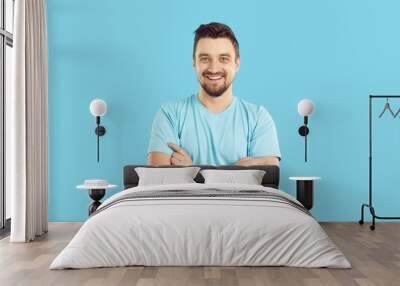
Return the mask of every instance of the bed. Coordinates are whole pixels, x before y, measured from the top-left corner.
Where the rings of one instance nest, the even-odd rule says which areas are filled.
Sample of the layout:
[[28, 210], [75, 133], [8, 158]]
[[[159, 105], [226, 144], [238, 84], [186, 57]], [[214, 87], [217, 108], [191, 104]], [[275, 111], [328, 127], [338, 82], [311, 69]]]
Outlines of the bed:
[[272, 266], [350, 268], [350, 263], [304, 206], [293, 197], [279, 189], [279, 168], [275, 166], [198, 166], [203, 170], [211, 169], [228, 170], [255, 169], [265, 171], [260, 185], [229, 183], [204, 183], [204, 179], [199, 172], [192, 183], [143, 186], [138, 185], [139, 179], [135, 169], [143, 165], [130, 165], [124, 167], [124, 190], [105, 200], [95, 213], [85, 222], [71, 241], [52, 262], [50, 269], [109, 267], [137, 265], [152, 266]]

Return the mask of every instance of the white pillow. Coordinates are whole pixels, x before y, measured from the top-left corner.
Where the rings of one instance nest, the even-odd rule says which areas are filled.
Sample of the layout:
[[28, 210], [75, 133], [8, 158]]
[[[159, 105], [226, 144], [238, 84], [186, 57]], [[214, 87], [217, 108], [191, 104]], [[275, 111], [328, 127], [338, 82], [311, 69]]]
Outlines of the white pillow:
[[139, 179], [138, 186], [153, 185], [175, 184], [192, 183], [196, 183], [193, 179], [195, 178], [201, 167], [180, 167], [172, 168], [142, 167], [138, 167], [134, 169], [138, 175]]
[[264, 176], [266, 172], [262, 170], [255, 170], [251, 169], [243, 170], [223, 170], [208, 169], [200, 171], [205, 180], [205, 183], [235, 183], [242, 184], [261, 185]]

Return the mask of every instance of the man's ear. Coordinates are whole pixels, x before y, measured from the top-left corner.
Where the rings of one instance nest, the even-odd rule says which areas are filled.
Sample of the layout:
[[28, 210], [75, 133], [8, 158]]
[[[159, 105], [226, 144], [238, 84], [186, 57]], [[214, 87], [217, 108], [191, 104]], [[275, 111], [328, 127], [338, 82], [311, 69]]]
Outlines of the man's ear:
[[240, 57], [237, 57], [236, 60], [236, 72], [238, 72], [240, 68]]
[[193, 57], [192, 63], [192, 67], [195, 68], [196, 67], [195, 60]]

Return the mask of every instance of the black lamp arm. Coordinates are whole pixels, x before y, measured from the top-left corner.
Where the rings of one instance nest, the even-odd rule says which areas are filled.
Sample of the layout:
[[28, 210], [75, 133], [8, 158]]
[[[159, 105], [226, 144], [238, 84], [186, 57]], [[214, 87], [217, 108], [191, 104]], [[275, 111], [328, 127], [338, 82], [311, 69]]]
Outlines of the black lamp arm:
[[99, 137], [104, 135], [106, 133], [106, 129], [102, 126], [100, 124], [100, 116], [96, 116], [96, 122], [97, 128], [96, 126], [95, 132], [97, 139], [97, 160], [99, 163]]
[[305, 162], [307, 162], [307, 136], [309, 133], [309, 128], [307, 127], [308, 123], [308, 116], [304, 116], [304, 125], [300, 127], [298, 131], [301, 136], [305, 137]]

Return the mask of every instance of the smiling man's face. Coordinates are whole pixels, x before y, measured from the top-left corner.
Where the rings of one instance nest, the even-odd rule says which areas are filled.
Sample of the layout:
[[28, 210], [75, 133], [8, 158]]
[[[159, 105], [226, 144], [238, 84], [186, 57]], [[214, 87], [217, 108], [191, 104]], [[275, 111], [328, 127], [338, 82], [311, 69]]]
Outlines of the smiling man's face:
[[231, 85], [240, 66], [240, 58], [236, 57], [234, 45], [229, 38], [203, 38], [198, 41], [195, 54], [195, 57], [193, 61], [193, 66], [196, 72], [198, 80], [201, 86], [208, 95], [215, 97], [222, 95]]

